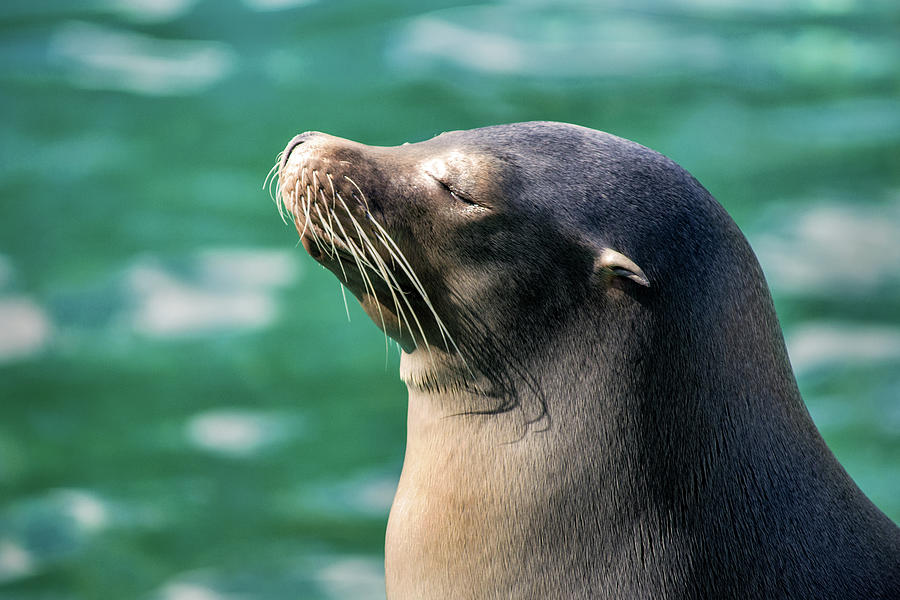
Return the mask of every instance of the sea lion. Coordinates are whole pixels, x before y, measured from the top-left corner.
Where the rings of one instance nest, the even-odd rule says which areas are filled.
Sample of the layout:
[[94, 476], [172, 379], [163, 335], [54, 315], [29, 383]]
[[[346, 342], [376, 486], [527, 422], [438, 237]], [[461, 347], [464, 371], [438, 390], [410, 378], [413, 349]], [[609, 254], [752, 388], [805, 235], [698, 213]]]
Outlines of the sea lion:
[[296, 225], [306, 250], [340, 279], [381, 329], [402, 346], [401, 375], [409, 387], [408, 436], [404, 466], [386, 532], [386, 588], [390, 599], [587, 598], [900, 598], [900, 531], [856, 486], [822, 440], [798, 392], [767, 285], [751, 248], [729, 215], [696, 180], [671, 160], [634, 142], [572, 124], [533, 122], [446, 133], [424, 142], [377, 148], [311, 131], [293, 138], [277, 167], [278, 199]]

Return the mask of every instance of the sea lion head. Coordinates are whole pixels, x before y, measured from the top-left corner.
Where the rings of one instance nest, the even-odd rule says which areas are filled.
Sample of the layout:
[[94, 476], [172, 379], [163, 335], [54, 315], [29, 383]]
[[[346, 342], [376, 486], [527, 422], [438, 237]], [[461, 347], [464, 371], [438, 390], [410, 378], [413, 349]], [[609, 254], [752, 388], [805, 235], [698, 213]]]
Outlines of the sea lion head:
[[[595, 376], [615, 386], [622, 363], [654, 368], [644, 357], [676, 350], [683, 357], [692, 345], [707, 346], [701, 355], [722, 354], [736, 309], [758, 314], [767, 332], [735, 339], [743, 349], [768, 341], [774, 320], [766, 285], [748, 245], [732, 220], [702, 186], [674, 162], [638, 144], [594, 130], [562, 123], [532, 122], [445, 133], [426, 141], [393, 147], [374, 147], [316, 132], [297, 135], [285, 149], [278, 169], [279, 201], [295, 224], [308, 254], [334, 273], [360, 302], [370, 318], [405, 350], [407, 384], [441, 389], [477, 387], [504, 408], [517, 404], [524, 389], [546, 388], [546, 380], [561, 377], [553, 367], [561, 362], [602, 362], [606, 371]], [[742, 360], [752, 363], [760, 348], [744, 352]]]

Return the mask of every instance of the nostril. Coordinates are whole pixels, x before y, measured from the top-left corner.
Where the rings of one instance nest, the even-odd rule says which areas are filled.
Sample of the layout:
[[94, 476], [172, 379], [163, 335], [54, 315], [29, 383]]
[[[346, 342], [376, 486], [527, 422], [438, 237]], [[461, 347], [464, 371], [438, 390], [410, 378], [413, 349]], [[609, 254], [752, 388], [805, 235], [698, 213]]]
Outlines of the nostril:
[[309, 131], [294, 136], [287, 145], [282, 155], [280, 167], [284, 168], [289, 158], [292, 151], [298, 146], [302, 144], [317, 133]]

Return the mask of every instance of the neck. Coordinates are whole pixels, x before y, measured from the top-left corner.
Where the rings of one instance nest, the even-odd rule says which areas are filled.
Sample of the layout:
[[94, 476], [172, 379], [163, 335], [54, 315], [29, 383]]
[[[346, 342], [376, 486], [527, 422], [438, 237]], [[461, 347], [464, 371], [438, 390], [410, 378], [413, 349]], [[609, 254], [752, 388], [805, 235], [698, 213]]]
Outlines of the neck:
[[[438, 362], [426, 355], [404, 355], [400, 369], [409, 389], [407, 454], [387, 530], [386, 563], [389, 598], [480, 598], [497, 596], [553, 598], [595, 596], [598, 590], [622, 590], [625, 596], [667, 593], [683, 583], [662, 576], [678, 570], [689, 582], [695, 569], [728, 567], [718, 562], [736, 550], [714, 545], [734, 538], [728, 531], [759, 519], [790, 520], [808, 510], [809, 498], [794, 497], [770, 510], [770, 493], [787, 493], [797, 482], [831, 508], [827, 478], [846, 476], [836, 463], [821, 464], [821, 442], [792, 381], [747, 395], [739, 383], [728, 389], [714, 375], [694, 379], [713, 382], [702, 389], [683, 387], [676, 396], [662, 384], [677, 373], [662, 373], [632, 394], [595, 359], [592, 378], [575, 380], [536, 371], [534, 385], [518, 392], [519, 397], [512, 410], [495, 411], [498, 399], [486, 384], [468, 385], [462, 363]], [[771, 426], [756, 404], [762, 399], [774, 423], [791, 422], [789, 430]], [[529, 417], [539, 400], [547, 410]], [[767, 541], [754, 537], [751, 542], [764, 550]], [[541, 399], [529, 394], [529, 389], [541, 389]]]
[[[387, 531], [386, 560], [389, 598], [493, 598], [491, 590], [510, 597], [579, 597], [600, 588], [596, 579], [612, 574], [614, 562], [638, 557], [639, 547], [630, 544], [636, 531], [651, 536], [650, 526], [665, 527], [665, 515], [657, 510], [635, 476], [641, 473], [642, 456], [633, 427], [639, 427], [637, 420], [617, 415], [621, 407], [601, 405], [603, 398], [618, 398], [612, 393], [602, 393], [599, 380], [574, 381], [535, 374], [534, 387], [517, 390], [513, 409], [494, 412], [499, 398], [460, 384], [458, 379], [441, 380], [437, 374], [461, 374], [457, 368], [422, 373], [416, 356], [404, 355], [401, 370], [409, 389], [407, 448], [402, 475]], [[571, 581], [579, 581], [584, 589], [571, 589]], [[596, 568], [600, 556], [609, 568]], [[540, 399], [529, 390], [541, 389]], [[582, 574], [572, 579], [573, 570]]]

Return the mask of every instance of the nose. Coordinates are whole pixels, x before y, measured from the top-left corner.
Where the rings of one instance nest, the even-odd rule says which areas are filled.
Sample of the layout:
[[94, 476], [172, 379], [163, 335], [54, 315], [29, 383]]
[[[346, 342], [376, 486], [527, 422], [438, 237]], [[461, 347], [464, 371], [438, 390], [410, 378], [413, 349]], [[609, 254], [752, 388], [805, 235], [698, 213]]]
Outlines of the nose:
[[315, 135], [319, 135], [318, 132], [308, 131], [293, 137], [287, 145], [282, 155], [280, 167], [283, 170], [289, 158], [292, 151], [298, 146], [302, 144]]

